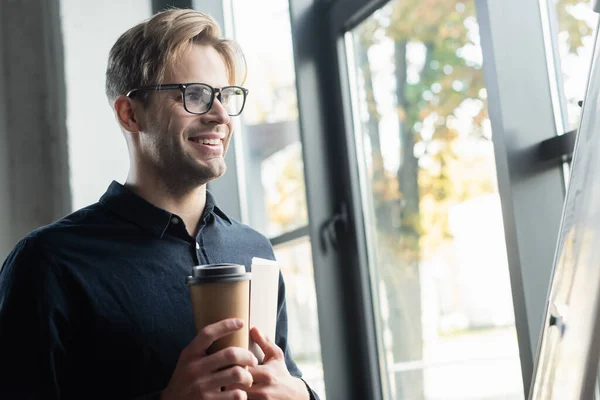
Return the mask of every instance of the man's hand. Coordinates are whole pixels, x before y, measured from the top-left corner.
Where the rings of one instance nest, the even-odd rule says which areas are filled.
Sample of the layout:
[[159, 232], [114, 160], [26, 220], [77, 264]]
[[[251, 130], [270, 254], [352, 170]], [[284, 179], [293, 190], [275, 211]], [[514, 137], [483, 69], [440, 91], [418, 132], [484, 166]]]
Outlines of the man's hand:
[[[172, 377], [167, 387], [161, 394], [161, 400], [168, 400], [175, 399], [180, 400], [191, 399], [200, 400], [204, 399], [219, 400], [246, 400], [247, 396], [244, 390], [252, 385], [254, 379], [246, 367], [254, 367], [259, 364], [256, 358], [249, 350], [233, 347], [227, 348], [207, 356], [206, 351], [214, 341], [238, 330], [243, 326], [243, 321], [235, 319], [228, 319], [205, 327], [182, 352]], [[229, 386], [237, 388], [221, 392], [221, 388]]]
[[274, 343], [260, 333], [258, 329], [254, 327], [250, 332], [252, 338], [259, 346], [265, 354], [263, 365], [254, 366], [249, 368], [249, 371], [252, 375], [254, 381], [252, 385], [249, 389], [245, 389], [249, 400], [309, 400], [310, 398], [307, 388], [303, 381], [290, 375], [285, 364], [284, 355], [281, 349]]

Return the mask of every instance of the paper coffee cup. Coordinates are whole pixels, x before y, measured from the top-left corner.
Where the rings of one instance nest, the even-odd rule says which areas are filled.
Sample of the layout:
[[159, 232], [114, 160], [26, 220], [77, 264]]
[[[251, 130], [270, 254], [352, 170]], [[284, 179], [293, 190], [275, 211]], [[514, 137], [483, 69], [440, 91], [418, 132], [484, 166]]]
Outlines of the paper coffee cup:
[[196, 266], [192, 268], [192, 275], [187, 277], [186, 282], [189, 287], [196, 328], [198, 332], [208, 325], [230, 318], [237, 318], [244, 321], [244, 326], [237, 331], [214, 342], [207, 351], [210, 354], [231, 346], [236, 347], [248, 348], [249, 334], [250, 273], [247, 273], [243, 265], [233, 264], [212, 264]]

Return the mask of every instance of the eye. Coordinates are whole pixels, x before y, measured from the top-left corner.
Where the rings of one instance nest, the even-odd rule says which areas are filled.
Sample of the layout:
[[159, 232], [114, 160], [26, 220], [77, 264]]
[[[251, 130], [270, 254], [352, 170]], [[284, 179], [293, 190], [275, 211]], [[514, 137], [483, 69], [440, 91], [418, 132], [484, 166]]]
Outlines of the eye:
[[228, 87], [223, 90], [221, 94], [222, 103], [225, 104], [229, 103], [233, 98], [234, 102], [243, 97], [243, 93], [242, 89], [235, 87]]
[[199, 103], [209, 103], [212, 95], [212, 91], [208, 88], [199, 86], [191, 86], [186, 89], [185, 96], [186, 102]]
[[225, 91], [221, 93], [221, 102], [224, 104], [228, 103], [231, 97], [231, 94], [226, 91]]

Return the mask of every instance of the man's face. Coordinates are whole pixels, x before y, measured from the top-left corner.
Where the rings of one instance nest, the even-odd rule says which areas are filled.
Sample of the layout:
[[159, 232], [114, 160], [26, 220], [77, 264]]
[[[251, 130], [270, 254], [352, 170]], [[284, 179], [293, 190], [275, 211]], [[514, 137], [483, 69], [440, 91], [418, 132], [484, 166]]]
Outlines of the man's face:
[[[144, 111], [146, 124], [140, 134], [138, 155], [143, 159], [142, 165], [153, 170], [142, 173], [154, 173], [172, 192], [187, 192], [224, 174], [226, 169], [224, 155], [232, 130], [232, 120], [216, 97], [211, 108], [207, 113], [199, 115], [190, 114], [185, 110], [180, 89], [151, 93], [150, 102]], [[178, 63], [166, 75], [163, 84], [196, 83], [205, 83], [216, 88], [227, 86], [229, 82], [225, 64], [220, 54], [212, 46], [193, 45], [188, 53], [183, 54]]]

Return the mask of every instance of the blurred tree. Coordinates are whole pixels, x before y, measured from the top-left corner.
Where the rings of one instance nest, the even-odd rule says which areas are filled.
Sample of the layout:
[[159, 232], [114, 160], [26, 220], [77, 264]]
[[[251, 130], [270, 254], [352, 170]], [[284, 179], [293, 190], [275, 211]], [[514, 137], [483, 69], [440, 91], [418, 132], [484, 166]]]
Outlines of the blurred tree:
[[593, 30], [597, 22], [597, 15], [592, 11], [590, 1], [564, 0], [555, 0], [549, 5], [555, 7], [558, 21], [558, 47], [563, 78], [564, 88], [564, 93], [566, 97], [566, 110], [562, 110], [566, 113], [565, 130], [577, 129], [581, 115], [581, 109], [577, 103], [584, 98], [586, 87], [581, 78], [586, 79], [590, 61], [593, 51]]
[[585, 19], [579, 18], [575, 11], [577, 7], [586, 6], [591, 7], [590, 1], [574, 0], [555, 0], [555, 3], [560, 31], [564, 32], [568, 35], [567, 44], [570, 53], [576, 54], [583, 45], [583, 38], [592, 35], [593, 29], [586, 21]]
[[269, 224], [272, 224], [274, 229], [279, 232], [285, 232], [305, 225], [308, 220], [307, 213], [304, 179], [304, 171], [302, 157], [302, 148], [298, 141], [278, 151], [275, 155], [281, 160], [275, 164], [281, 167], [277, 172], [275, 187], [272, 191], [265, 187], [265, 198], [267, 215]]

